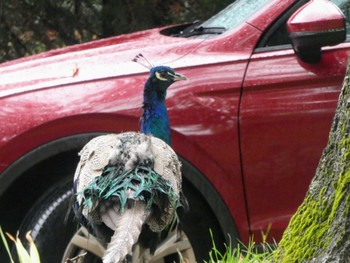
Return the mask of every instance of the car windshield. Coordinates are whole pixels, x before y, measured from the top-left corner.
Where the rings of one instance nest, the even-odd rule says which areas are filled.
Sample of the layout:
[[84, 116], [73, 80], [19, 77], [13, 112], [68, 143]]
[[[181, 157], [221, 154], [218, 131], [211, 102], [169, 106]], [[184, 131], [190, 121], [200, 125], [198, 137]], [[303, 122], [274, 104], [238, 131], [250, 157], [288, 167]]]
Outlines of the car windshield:
[[220, 12], [202, 24], [203, 27], [224, 27], [228, 30], [233, 28], [237, 26], [245, 21], [255, 12], [268, 2], [271, 0], [237, 0], [231, 4]]
[[263, 6], [271, 0], [236, 0], [220, 12], [206, 21], [202, 23], [196, 22], [187, 29], [184, 30], [180, 36], [185, 37], [199, 37], [205, 35], [214, 35], [221, 34], [236, 27], [241, 24], [245, 21], [253, 14]]

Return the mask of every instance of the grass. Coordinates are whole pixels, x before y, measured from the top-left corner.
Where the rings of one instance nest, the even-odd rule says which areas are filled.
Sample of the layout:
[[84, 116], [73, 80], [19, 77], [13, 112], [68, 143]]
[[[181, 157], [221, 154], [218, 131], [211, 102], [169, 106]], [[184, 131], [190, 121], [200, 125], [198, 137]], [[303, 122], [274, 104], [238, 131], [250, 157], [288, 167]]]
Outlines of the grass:
[[[29, 252], [27, 252], [17, 234], [16, 238], [11, 235], [12, 234], [6, 233], [6, 234], [10, 240], [14, 242], [15, 244], [16, 249], [19, 262], [20, 263], [40, 263], [40, 257], [37, 249], [30, 234], [30, 232], [26, 233], [26, 238], [29, 244]], [[12, 256], [8, 243], [6, 239], [5, 235], [0, 226], [0, 234], [1, 238], [11, 262], [11, 263], [15, 263]], [[76, 263], [88, 253], [84, 253], [80, 255], [79, 255], [74, 258], [69, 259], [69, 258], [64, 262], [67, 263]]]
[[[213, 247], [209, 254], [209, 261], [205, 261], [205, 263], [273, 263], [273, 249], [270, 244], [268, 244], [266, 240], [268, 234], [262, 234], [263, 240], [261, 245], [263, 252], [257, 250], [255, 242], [252, 239], [247, 246], [241, 243], [239, 243], [234, 249], [232, 246], [231, 241], [229, 245], [225, 244], [225, 250], [223, 253], [218, 250], [214, 241], [212, 242]], [[210, 231], [211, 238], [214, 240], [212, 232]]]
[[[6, 233], [6, 234], [10, 240], [12, 240], [15, 244], [16, 249], [18, 257], [19, 263], [40, 263], [40, 259], [38, 251], [29, 232], [26, 234], [26, 238], [29, 244], [29, 252], [27, 252], [18, 236], [14, 237], [8, 233]], [[3, 243], [10, 259], [11, 263], [14, 263], [7, 241], [1, 227], [0, 228], [0, 235]]]
[[214, 246], [209, 254], [210, 258], [209, 261], [205, 261], [205, 263], [269, 263], [273, 262], [273, 253], [269, 251], [263, 252], [262, 253], [257, 251], [253, 243], [251, 243], [247, 246], [242, 244], [238, 244], [234, 249], [230, 246], [225, 245], [226, 249], [224, 253], [222, 253]]
[[[263, 252], [258, 252], [255, 245], [254, 241], [252, 241], [246, 246], [240, 243], [234, 248], [232, 246], [231, 241], [229, 245], [225, 244], [225, 252], [220, 252], [217, 248], [213, 238], [213, 234], [210, 229], [210, 233], [212, 240], [212, 249], [209, 253], [209, 260], [203, 263], [273, 263], [273, 250], [266, 240], [267, 234], [262, 234], [263, 240], [261, 247], [263, 248]], [[15, 245], [18, 257], [19, 263], [40, 263], [40, 259], [38, 251], [30, 235], [30, 232], [27, 232], [26, 238], [29, 243], [29, 252], [27, 252], [17, 234], [16, 238], [8, 233], [6, 233], [9, 239], [13, 241]], [[10, 259], [10, 263], [15, 263], [13, 259], [6, 238], [0, 226], [0, 235], [3, 243]], [[75, 258], [65, 260], [66, 263], [74, 262], [78, 262], [80, 258], [86, 256], [83, 254]], [[180, 258], [182, 263], [186, 263], [188, 261], [184, 260], [179, 252]]]

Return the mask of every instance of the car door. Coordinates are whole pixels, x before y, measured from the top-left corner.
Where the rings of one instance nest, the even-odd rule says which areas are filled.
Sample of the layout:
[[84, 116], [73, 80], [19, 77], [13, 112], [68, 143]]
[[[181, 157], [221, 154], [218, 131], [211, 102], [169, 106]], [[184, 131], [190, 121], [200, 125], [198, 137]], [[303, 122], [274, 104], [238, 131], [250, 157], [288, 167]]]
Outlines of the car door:
[[[301, 61], [295, 53], [289, 40], [286, 28], [286, 21], [305, 1], [299, 1], [286, 12], [266, 30], [251, 58], [244, 81], [240, 115], [240, 129], [241, 151], [248, 206], [248, 210], [252, 234], [260, 236], [260, 230], [266, 230], [269, 224], [273, 225], [270, 237], [278, 239], [287, 225], [290, 217], [296, 210], [303, 199], [313, 176], [323, 150], [326, 145], [329, 131], [346, 69], [348, 57], [350, 53], [350, 43], [346, 42], [332, 47], [322, 48], [322, 54], [321, 61], [316, 63], [306, 63]], [[349, 17], [349, 9], [350, 1], [338, 0], [333, 2], [340, 7], [345, 15]], [[350, 39], [349, 26], [346, 39]]]

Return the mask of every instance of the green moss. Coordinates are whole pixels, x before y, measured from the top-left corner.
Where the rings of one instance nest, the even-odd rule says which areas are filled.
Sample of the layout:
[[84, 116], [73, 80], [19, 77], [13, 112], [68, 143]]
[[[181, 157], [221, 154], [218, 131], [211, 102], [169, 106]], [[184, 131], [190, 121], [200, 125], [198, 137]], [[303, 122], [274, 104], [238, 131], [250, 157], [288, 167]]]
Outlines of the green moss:
[[[349, 214], [350, 208], [350, 198], [347, 190], [350, 186], [350, 171], [349, 167], [350, 161], [350, 138], [344, 138], [338, 144], [338, 156], [342, 157], [338, 160], [339, 169], [334, 169], [337, 165], [333, 166], [335, 160], [330, 160], [331, 166], [326, 165], [321, 172], [325, 177], [332, 178], [336, 178], [327, 186], [323, 186], [316, 196], [310, 195], [307, 196], [295, 215], [291, 219], [290, 224], [285, 233], [274, 255], [276, 262], [286, 263], [293, 262], [301, 262], [308, 261], [320, 251], [328, 247], [332, 239], [327, 233], [340, 210], [343, 217]], [[328, 194], [329, 190], [332, 194]]]
[[329, 215], [329, 222], [331, 223], [333, 220], [335, 216], [338, 211], [341, 204], [344, 200], [345, 197], [345, 205], [343, 210], [342, 208], [342, 213], [348, 214], [349, 208], [349, 196], [347, 196], [347, 192], [346, 189], [348, 189], [350, 185], [350, 170], [346, 170], [348, 171], [342, 173], [339, 178], [336, 190], [334, 194], [334, 199], [331, 211]]
[[340, 175], [335, 184], [336, 185], [334, 193], [334, 199], [333, 203], [332, 210], [329, 216], [329, 221], [332, 222], [342, 202], [344, 202], [344, 206], [342, 210], [342, 214], [348, 214], [350, 208], [348, 192], [347, 190], [350, 186], [350, 148], [350, 138], [344, 138], [339, 142], [339, 146], [340, 152], [344, 152], [341, 164], [342, 164]]
[[276, 252], [275, 257], [276, 261], [281, 262], [299, 262], [311, 258], [318, 249], [321, 249], [327, 246], [328, 241], [324, 237], [329, 227], [328, 215], [329, 205], [327, 201], [322, 198], [327, 188], [322, 188], [317, 200], [313, 200], [309, 195], [305, 200], [291, 220], [290, 225], [284, 234], [283, 238], [279, 244], [279, 248]]

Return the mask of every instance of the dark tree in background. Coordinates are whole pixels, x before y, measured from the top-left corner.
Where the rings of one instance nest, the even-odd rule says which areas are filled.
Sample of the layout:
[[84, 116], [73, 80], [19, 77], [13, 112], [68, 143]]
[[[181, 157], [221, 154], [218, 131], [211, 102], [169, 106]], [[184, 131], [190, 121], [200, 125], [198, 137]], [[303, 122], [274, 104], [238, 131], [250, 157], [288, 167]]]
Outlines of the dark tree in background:
[[0, 0], [0, 62], [49, 50], [88, 41], [161, 26], [196, 20], [204, 20], [225, 7], [234, 0]]

